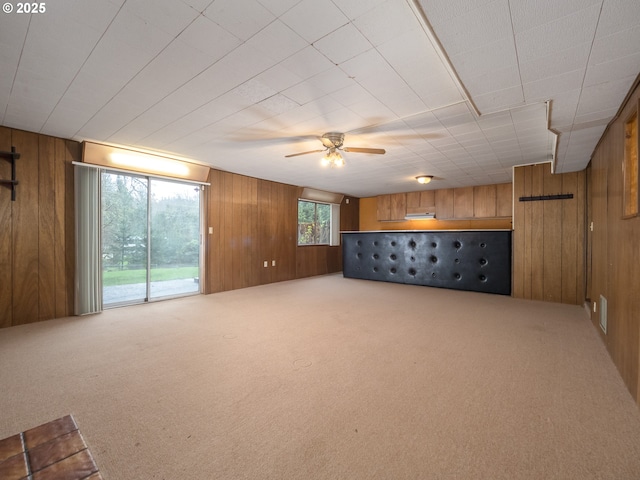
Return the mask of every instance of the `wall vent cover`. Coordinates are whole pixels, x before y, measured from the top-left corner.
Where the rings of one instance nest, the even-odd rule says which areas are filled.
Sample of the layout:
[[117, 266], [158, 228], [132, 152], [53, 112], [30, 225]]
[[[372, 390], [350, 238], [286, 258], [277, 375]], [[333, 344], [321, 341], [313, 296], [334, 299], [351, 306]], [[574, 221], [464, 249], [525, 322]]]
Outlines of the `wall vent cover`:
[[600, 326], [604, 333], [607, 334], [607, 300], [604, 296], [600, 295]]

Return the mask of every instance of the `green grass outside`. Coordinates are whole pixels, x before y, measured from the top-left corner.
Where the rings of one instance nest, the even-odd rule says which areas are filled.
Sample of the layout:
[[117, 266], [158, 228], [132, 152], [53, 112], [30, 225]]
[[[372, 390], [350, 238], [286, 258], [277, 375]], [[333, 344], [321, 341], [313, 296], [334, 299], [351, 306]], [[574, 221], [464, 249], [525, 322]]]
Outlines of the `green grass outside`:
[[[138, 269], [136, 270], [116, 270], [103, 272], [103, 286], [112, 286], [142, 283], [146, 282], [146, 269]], [[151, 268], [151, 281], [161, 281], [182, 279], [198, 277], [198, 267], [181, 267], [177, 268]]]

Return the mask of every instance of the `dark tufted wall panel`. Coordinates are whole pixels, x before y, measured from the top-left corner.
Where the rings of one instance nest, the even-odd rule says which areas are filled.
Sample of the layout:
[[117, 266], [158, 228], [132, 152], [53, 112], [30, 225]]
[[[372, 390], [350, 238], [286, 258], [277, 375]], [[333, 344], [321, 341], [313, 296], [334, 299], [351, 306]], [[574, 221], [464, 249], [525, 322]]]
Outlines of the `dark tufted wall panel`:
[[344, 233], [342, 238], [343, 244], [343, 273], [345, 277], [448, 288], [509, 295], [511, 291], [511, 231], [430, 231], [392, 232], [383, 232]]

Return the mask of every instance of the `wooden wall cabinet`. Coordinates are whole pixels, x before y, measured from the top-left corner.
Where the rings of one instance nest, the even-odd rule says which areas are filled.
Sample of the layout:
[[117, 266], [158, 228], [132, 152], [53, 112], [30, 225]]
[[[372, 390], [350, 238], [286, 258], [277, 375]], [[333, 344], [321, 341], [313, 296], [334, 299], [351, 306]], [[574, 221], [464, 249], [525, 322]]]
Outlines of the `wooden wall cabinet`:
[[377, 221], [402, 221], [406, 215], [406, 193], [399, 193], [397, 194], [377, 195]]
[[435, 212], [435, 190], [427, 190], [425, 191], [410, 192], [406, 194], [406, 214], [418, 214], [428, 212]]
[[464, 187], [435, 190], [436, 219], [468, 219], [501, 218], [512, 217], [512, 183], [506, 183], [469, 187]]

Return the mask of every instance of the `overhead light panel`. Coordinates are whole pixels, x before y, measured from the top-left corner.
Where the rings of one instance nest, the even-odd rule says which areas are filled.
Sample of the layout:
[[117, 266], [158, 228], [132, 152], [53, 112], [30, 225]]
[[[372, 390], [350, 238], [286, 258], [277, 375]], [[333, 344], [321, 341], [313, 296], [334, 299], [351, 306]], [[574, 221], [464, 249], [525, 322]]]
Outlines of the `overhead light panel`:
[[159, 154], [151, 153], [125, 148], [91, 142], [83, 142], [83, 163], [91, 164], [114, 169], [167, 177], [198, 182], [205, 182], [209, 174], [210, 167]]

